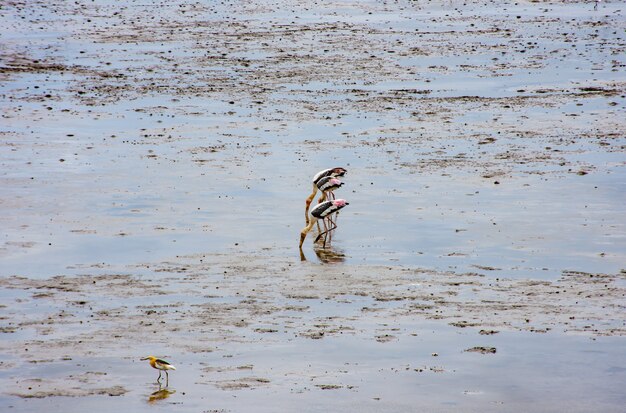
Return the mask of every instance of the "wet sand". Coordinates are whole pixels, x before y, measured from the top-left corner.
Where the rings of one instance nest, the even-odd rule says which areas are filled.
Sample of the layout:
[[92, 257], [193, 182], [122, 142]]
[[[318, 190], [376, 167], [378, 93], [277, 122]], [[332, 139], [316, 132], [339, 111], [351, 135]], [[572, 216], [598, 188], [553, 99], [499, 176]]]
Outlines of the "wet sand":
[[[1, 135], [0, 264], [0, 403], [13, 411], [110, 411], [114, 409], [223, 412], [262, 411], [467, 411], [621, 412], [624, 406], [626, 311], [625, 147], [624, 11], [619, 3], [559, 3], [339, 2], [222, 3], [105, 1], [53, 3], [3, 4], [0, 62]], [[311, 177], [320, 169], [342, 165], [350, 170], [338, 195], [349, 200], [329, 249], [306, 240], [302, 254], [296, 248]], [[168, 388], [153, 383], [158, 373], [138, 359], [151, 353], [175, 363]]]

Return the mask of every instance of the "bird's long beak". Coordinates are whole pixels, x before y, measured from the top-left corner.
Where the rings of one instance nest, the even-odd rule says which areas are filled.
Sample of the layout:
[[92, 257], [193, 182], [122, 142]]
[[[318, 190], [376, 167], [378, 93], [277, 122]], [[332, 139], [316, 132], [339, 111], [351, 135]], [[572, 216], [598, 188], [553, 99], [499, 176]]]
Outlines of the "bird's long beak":
[[148, 358], [150, 357], [146, 357], [139, 359], [142, 361], [150, 359]]

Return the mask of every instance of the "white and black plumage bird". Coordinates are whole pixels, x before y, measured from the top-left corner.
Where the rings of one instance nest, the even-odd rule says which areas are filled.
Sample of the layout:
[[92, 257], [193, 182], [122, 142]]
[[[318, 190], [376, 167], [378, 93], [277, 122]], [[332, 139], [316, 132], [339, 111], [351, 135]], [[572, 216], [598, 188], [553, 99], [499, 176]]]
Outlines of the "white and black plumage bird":
[[[313, 177], [312, 186], [312, 192], [306, 200], [305, 213], [305, 220], [308, 225], [309, 221], [309, 211], [310, 205], [314, 198], [318, 190], [321, 190], [318, 186], [321, 180], [328, 177], [335, 178], [344, 176], [347, 172], [346, 168], [339, 167], [322, 170]], [[323, 195], [321, 201], [326, 199]]]
[[[308, 225], [301, 231], [300, 242], [300, 249], [308, 233], [314, 226], [318, 219], [323, 219], [337, 212], [349, 204], [345, 199], [335, 199], [320, 203], [310, 210], [310, 219], [308, 219]], [[319, 234], [315, 241], [317, 241], [322, 236], [337, 228], [331, 221], [332, 227]]]
[[[318, 204], [325, 201], [335, 199], [334, 191], [345, 184], [335, 177], [331, 176], [327, 176], [322, 178], [318, 181], [316, 185], [319, 190], [322, 194], [318, 202]], [[324, 225], [326, 228], [326, 220], [328, 220], [330, 225], [335, 225], [335, 223], [330, 215], [324, 221]]]
[[316, 186], [322, 193], [322, 201], [335, 199], [333, 192], [340, 187], [345, 184], [335, 177], [331, 176], [326, 176], [317, 182]]

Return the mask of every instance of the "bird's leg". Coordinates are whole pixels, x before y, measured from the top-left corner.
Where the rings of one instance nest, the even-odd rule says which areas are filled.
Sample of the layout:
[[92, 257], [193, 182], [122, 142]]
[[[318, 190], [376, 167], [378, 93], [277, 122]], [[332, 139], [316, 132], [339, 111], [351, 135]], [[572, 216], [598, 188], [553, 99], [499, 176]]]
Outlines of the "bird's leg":
[[323, 233], [324, 235], [323, 248], [326, 248], [326, 245], [329, 240], [328, 237], [330, 233], [331, 229], [334, 225], [334, 223], [332, 219], [332, 214], [324, 218], [324, 227], [325, 231]]
[[170, 386], [169, 385], [169, 376], [167, 370], [165, 371], [166, 375], [166, 387]]
[[306, 199], [305, 204], [306, 202], [305, 213], [305, 219], [307, 225], [309, 222], [309, 211], [310, 205], [315, 196], [317, 192], [317, 187], [315, 183], [313, 183], [313, 186], [311, 195]]
[[324, 229], [324, 231], [321, 231], [321, 229], [319, 229], [319, 219], [318, 222], [318, 233], [323, 233], [327, 232], [328, 228], [328, 226], [327, 221], [328, 217], [324, 218], [323, 217], [322, 221]]
[[161, 372], [159, 369], [159, 375], [157, 379], [157, 383], [161, 384], [160, 383], [161, 377]]
[[336, 227], [337, 229], [337, 225], [333, 224], [332, 224], [331, 228], [327, 229], [329, 230], [319, 235], [324, 235], [324, 248], [326, 248], [326, 243], [330, 243], [332, 236], [332, 232]]
[[[331, 225], [332, 227], [332, 225], [336, 225], [336, 217], [334, 221], [331, 215], [330, 215], [325, 218]], [[336, 214], [338, 213], [337, 211]]]
[[[337, 218], [335, 215], [335, 218], [333, 222], [331, 219], [331, 222], [333, 226], [329, 231], [327, 235], [328, 235], [328, 244], [329, 242], [329, 245], [332, 240], [333, 230], [337, 228], [336, 220], [337, 222]], [[337, 215], [338, 215], [338, 211], [334, 214]]]
[[333, 222], [331, 220], [332, 225], [333, 223], [332, 228], [329, 229], [329, 233], [330, 232], [337, 228], [337, 225]]
[[315, 238], [314, 243], [315, 243], [327, 232], [325, 231], [320, 233], [319, 233], [317, 237]]
[[325, 236], [325, 240], [324, 245], [327, 243], [330, 244], [332, 240], [332, 237], [333, 231], [337, 226], [335, 222], [337, 220], [333, 221], [329, 216], [329, 220], [332, 225], [331, 226], [331, 227]]
[[324, 237], [323, 247], [326, 248], [326, 244], [330, 244], [333, 229], [337, 227], [332, 217], [333, 213], [327, 217], [328, 219], [328, 228]]
[[[337, 216], [338, 218], [338, 213], [337, 211], [335, 219], [333, 222], [332, 218], [329, 217], [329, 218], [333, 224], [334, 225], [336, 226]], [[332, 200], [334, 200], [336, 199], [333, 191], [329, 192], [329, 197], [332, 197]]]
[[[318, 235], [314, 242], [316, 242], [323, 236], [338, 227], [332, 223], [332, 227], [329, 229], [323, 232]], [[325, 243], [324, 246], [325, 248]]]

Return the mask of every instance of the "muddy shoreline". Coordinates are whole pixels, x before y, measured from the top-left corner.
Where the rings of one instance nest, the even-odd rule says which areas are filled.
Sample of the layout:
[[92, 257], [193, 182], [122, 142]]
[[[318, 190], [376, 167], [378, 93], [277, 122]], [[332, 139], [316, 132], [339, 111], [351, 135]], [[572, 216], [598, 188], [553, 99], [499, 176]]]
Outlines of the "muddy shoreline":
[[[41, 280], [18, 277], [3, 278], [0, 287], [7, 293], [19, 293], [3, 310], [3, 336], [11, 338], [3, 342], [3, 370], [10, 372], [22, 365], [45, 366], [83, 364], [84, 360], [114, 357], [136, 374], [147, 373], [135, 359], [145, 345], [170, 351], [170, 356], [187, 360], [187, 376], [194, 365], [201, 368], [197, 381], [227, 392], [280, 387], [280, 374], [258, 366], [259, 360], [243, 363], [238, 354], [283, 345], [306, 347], [305, 342], [342, 340], [348, 338], [389, 346], [426, 335], [418, 326], [432, 323], [459, 331], [464, 336], [448, 344], [431, 345], [418, 351], [435, 361], [441, 354], [461, 352], [489, 357], [509, 349], [494, 344], [494, 337], [522, 332], [560, 337], [567, 342], [567, 336], [587, 337], [590, 343], [602, 337], [622, 337], [626, 334], [624, 274], [593, 274], [571, 271], [554, 281], [503, 279], [487, 277], [484, 270], [468, 273], [439, 272], [399, 267], [351, 266], [320, 274], [319, 266], [248, 256], [245, 264], [233, 265], [226, 256], [203, 256], [211, 265], [199, 263], [199, 256], [180, 257], [179, 261], [151, 265], [152, 277], [121, 274], [70, 277], [62, 276]], [[19, 379], [9, 386], [7, 395], [25, 399], [55, 397], [121, 396], [133, 390], [127, 378], [104, 369], [60, 376], [56, 378], [36, 377]], [[314, 386], [321, 390], [349, 390], [361, 394], [353, 383], [336, 378], [329, 382], [319, 382]], [[413, 365], [406, 369], [418, 373], [453, 374], [449, 366], [435, 364]], [[315, 379], [315, 373], [297, 374], [293, 380], [302, 384]], [[240, 348], [233, 357], [232, 348]], [[214, 267], [224, 268], [219, 274]]]

